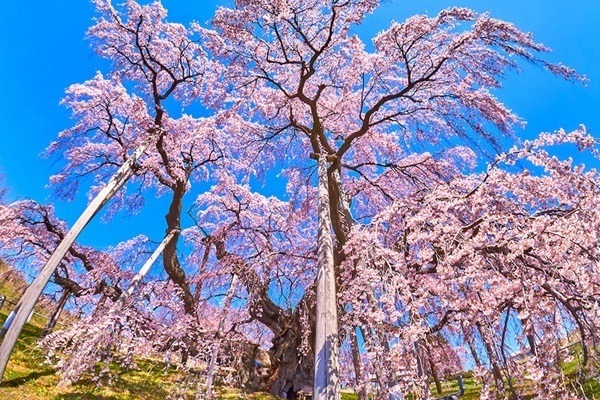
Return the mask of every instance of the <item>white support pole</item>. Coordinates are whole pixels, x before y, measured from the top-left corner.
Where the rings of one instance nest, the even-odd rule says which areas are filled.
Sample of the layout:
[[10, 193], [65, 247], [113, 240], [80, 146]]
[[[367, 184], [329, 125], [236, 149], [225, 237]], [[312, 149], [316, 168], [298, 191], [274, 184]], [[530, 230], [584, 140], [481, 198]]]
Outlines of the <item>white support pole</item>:
[[2, 326], [0, 329], [0, 339], [3, 338], [10, 327], [14, 319], [17, 309], [18, 311], [19, 305], [17, 305], [10, 313], [7, 317]]
[[171, 230], [165, 237], [150, 257], [138, 272], [132, 280], [127, 290], [122, 293], [111, 308], [111, 311], [115, 311], [122, 308], [138, 286], [141, 281], [149, 271], [151, 267], [166, 247], [175, 236], [178, 230]]
[[90, 203], [57, 247], [42, 270], [27, 289], [19, 302], [21, 306], [16, 312], [13, 320], [8, 329], [0, 347], [0, 382], [10, 357], [21, 331], [48, 281], [79, 234], [94, 216], [106, 203], [127, 181], [133, 174], [133, 166], [152, 142], [154, 135], [152, 135], [143, 142], [111, 178], [106, 185]]
[[214, 343], [207, 373], [205, 394], [206, 400], [212, 400], [214, 395], [213, 390], [213, 383], [217, 360], [221, 346], [221, 342], [227, 313], [231, 305], [235, 291], [235, 287], [237, 280], [237, 275], [234, 274], [231, 281], [230, 286], [226, 295], [223, 305], [221, 316], [215, 337], [215, 343]]
[[336, 288], [333, 253], [332, 226], [330, 215], [330, 210], [327, 173], [327, 160], [325, 155], [319, 155], [318, 160], [318, 267], [316, 301], [315, 363], [313, 395], [314, 400], [340, 400], [339, 365], [338, 357], [339, 351]]

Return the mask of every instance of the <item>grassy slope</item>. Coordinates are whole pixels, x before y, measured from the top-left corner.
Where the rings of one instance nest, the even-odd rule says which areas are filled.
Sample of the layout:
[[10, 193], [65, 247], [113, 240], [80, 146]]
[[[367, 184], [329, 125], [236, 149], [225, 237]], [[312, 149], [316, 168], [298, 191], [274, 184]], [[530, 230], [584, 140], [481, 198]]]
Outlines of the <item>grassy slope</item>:
[[[25, 326], [4, 376], [4, 380], [0, 386], [0, 399], [37, 400], [57, 399], [116, 400], [141, 399], [147, 400], [182, 399], [194, 399], [195, 387], [188, 387], [186, 376], [172, 368], [166, 370], [159, 363], [141, 362], [136, 370], [124, 371], [115, 371], [109, 382], [106, 378], [99, 388], [90, 378], [68, 387], [57, 387], [59, 379], [51, 367], [44, 363], [44, 358], [36, 347], [37, 339], [41, 333], [45, 320], [35, 315], [30, 323]], [[273, 400], [277, 398], [266, 394], [254, 394], [241, 397], [240, 393], [230, 390], [222, 391], [219, 398], [224, 399]], [[16, 291], [9, 281], [0, 287], [0, 294], [12, 295]], [[0, 322], [4, 321], [10, 310], [10, 305], [5, 305], [0, 312]], [[46, 315], [49, 310], [39, 310]]]
[[[587, 397], [591, 399], [600, 399], [600, 377], [597, 376], [595, 379], [589, 379], [582, 383], [577, 379], [581, 371], [580, 368], [581, 361], [580, 359], [581, 347], [577, 345], [572, 354], [572, 359], [564, 363], [563, 364], [563, 368], [566, 378], [566, 384], [570, 386], [575, 392], [580, 393], [582, 389]], [[585, 375], [590, 377], [590, 366], [588, 365], [585, 370]]]
[[[104, 380], [103, 385], [99, 387], [89, 379], [65, 388], [57, 387], [59, 379], [52, 369], [43, 363], [43, 358], [35, 346], [37, 338], [41, 332], [42, 321], [34, 321], [25, 327], [7, 370], [4, 381], [0, 386], [0, 399], [38, 400], [59, 399], [112, 400], [143, 399], [153, 400], [174, 399], [194, 399], [195, 390], [187, 382], [186, 376], [172, 368], [166, 370], [159, 363], [145, 362], [139, 363], [137, 370], [123, 371], [114, 370], [115, 374], [110, 381]], [[277, 400], [274, 396], [259, 393], [246, 395], [229, 389], [221, 389], [219, 399]], [[471, 377], [466, 377], [465, 382], [465, 393], [461, 400], [473, 400], [479, 398], [479, 388]], [[596, 381], [590, 381], [583, 386], [588, 397], [592, 399], [600, 399], [600, 384]], [[575, 360], [565, 365], [565, 371], [568, 377], [573, 378], [577, 372]], [[444, 385], [444, 394], [452, 393], [459, 389], [455, 381]], [[356, 395], [344, 393], [341, 400], [352, 400], [357, 399]], [[3, 321], [7, 313], [5, 309], [0, 312], [0, 321]]]
[[[44, 363], [44, 358], [36, 346], [37, 339], [41, 333], [46, 320], [38, 315], [34, 315], [30, 323], [25, 326], [0, 385], [0, 399], [37, 400], [59, 399], [70, 400], [78, 399], [93, 400], [123, 400], [136, 399], [153, 400], [176, 399], [194, 399], [196, 389], [190, 382], [189, 377], [173, 368], [166, 368], [159, 363], [148, 361], [139, 362], [135, 370], [121, 371], [116, 368], [111, 368], [113, 373], [110, 378], [103, 379], [100, 387], [89, 378], [68, 387], [57, 387], [59, 379], [51, 367]], [[246, 394], [227, 388], [218, 388], [218, 399], [277, 400], [275, 396], [263, 393]], [[0, 283], [0, 295], [5, 295], [13, 301], [24, 288], [24, 282], [15, 279]], [[6, 303], [0, 311], [0, 323], [4, 321], [13, 306]], [[48, 315], [51, 310], [44, 306], [35, 308], [41, 314]], [[346, 393], [342, 396], [342, 400], [351, 400], [353, 396]], [[0, 277], [6, 268], [0, 261]]]
[[[25, 326], [11, 358], [0, 387], [0, 399], [37, 400], [59, 399], [114, 400], [142, 399], [147, 400], [182, 399], [194, 399], [195, 387], [191, 386], [186, 375], [171, 368], [165, 369], [163, 364], [146, 361], [140, 362], [136, 370], [120, 371], [115, 368], [110, 379], [104, 379], [100, 387], [89, 378], [68, 387], [57, 387], [59, 379], [51, 367], [44, 363], [44, 358], [36, 346], [37, 339], [41, 333], [46, 320], [38, 315], [34, 315], [30, 323]], [[276, 400], [276, 397], [263, 393], [245, 394], [229, 389], [219, 388], [219, 399]], [[0, 295], [5, 295], [13, 301], [22, 292], [24, 283], [15, 278], [0, 284]], [[13, 306], [6, 303], [0, 311], [0, 323], [4, 321]], [[35, 307], [40, 314], [47, 315], [52, 311], [47, 307]], [[0, 276], [7, 269], [0, 261]]]

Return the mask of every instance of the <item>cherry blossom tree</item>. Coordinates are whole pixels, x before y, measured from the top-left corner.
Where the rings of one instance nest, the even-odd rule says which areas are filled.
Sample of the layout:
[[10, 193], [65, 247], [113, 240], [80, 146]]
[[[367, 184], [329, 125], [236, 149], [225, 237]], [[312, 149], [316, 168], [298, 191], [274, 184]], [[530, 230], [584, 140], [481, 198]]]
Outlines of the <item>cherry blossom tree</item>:
[[[315, 386], [327, 399], [339, 396], [338, 378], [352, 383], [363, 400], [374, 379], [380, 399], [389, 399], [398, 392], [429, 398], [429, 382], [461, 370], [460, 356], [471, 357], [486, 391], [516, 397], [524, 380], [533, 383], [542, 398], [566, 394], [559, 368], [562, 333], [576, 331], [582, 340], [583, 365], [593, 356], [599, 313], [597, 275], [597, 172], [554, 158], [546, 148], [571, 145], [595, 155], [594, 139], [584, 131], [548, 133], [504, 151], [503, 144], [522, 121], [490, 92], [500, 89], [502, 76], [531, 62], [566, 80], [581, 80], [573, 70], [541, 58], [549, 49], [511, 24], [464, 8], [444, 9], [435, 16], [417, 15], [383, 30], [368, 45], [353, 30], [380, 3], [376, 0], [288, 1], [238, 0], [230, 7], [219, 8], [209, 26], [168, 23], [166, 9], [158, 2], [142, 5], [130, 0], [121, 5], [95, 0], [99, 16], [89, 33], [96, 52], [112, 62], [110, 71], [69, 88], [63, 103], [72, 110], [75, 122], [47, 149], [50, 155], [63, 157], [62, 169], [50, 179], [59, 198], [72, 198], [79, 185], [93, 183], [91, 194], [150, 136], [153, 143], [134, 165], [134, 176], [111, 204], [111, 213], [136, 211], [150, 195], [169, 196], [165, 230], [176, 234], [163, 251], [162, 263], [168, 282], [149, 277], [131, 303], [115, 314], [108, 311], [130, 277], [119, 268], [100, 274], [99, 292], [114, 291], [93, 301], [95, 311], [74, 328], [47, 337], [47, 347], [68, 355], [59, 365], [66, 380], [76, 379], [97, 361], [120, 354], [126, 366], [140, 346], [156, 352], [182, 351], [182, 364], [191, 356], [207, 365], [208, 397], [219, 359], [222, 365], [247, 346], [269, 346], [268, 377], [259, 383], [271, 392], [291, 398], [321, 375], [319, 347], [330, 339], [330, 355], [342, 347], [342, 358], [352, 361], [337, 374], [334, 358], [327, 358], [329, 381]], [[337, 305], [330, 312], [331, 333], [322, 334], [318, 277], [325, 260], [330, 260], [330, 299]], [[257, 185], [276, 176], [288, 185], [275, 196], [262, 195]], [[513, 361], [510, 342], [532, 353], [524, 365]], [[184, 203], [195, 198], [191, 224], [182, 223]], [[135, 253], [133, 242], [120, 245], [122, 255]], [[202, 106], [204, 117], [195, 116], [188, 106]], [[491, 161], [485, 173], [476, 172], [486, 158]], [[461, 344], [470, 351], [465, 355], [456, 349]], [[220, 318], [206, 318], [218, 308]], [[331, 233], [331, 242], [317, 241]], [[209, 188], [199, 194], [192, 187]]]
[[[310, 153], [326, 155], [330, 163], [328, 174], [329, 202], [335, 240], [335, 261], [339, 271], [354, 271], [352, 276], [358, 275], [365, 260], [353, 259], [354, 267], [339, 268], [347, 259], [346, 245], [356, 221], [367, 221], [397, 199], [401, 199], [413, 192], [460, 175], [461, 163], [474, 161], [475, 153], [464, 147], [445, 149], [442, 157], [427, 154], [411, 154], [408, 150], [415, 141], [431, 143], [433, 149], [441, 138], [456, 136], [475, 147], [497, 146], [496, 132], [507, 133], [521, 121], [489, 93], [500, 86], [499, 78], [508, 70], [517, 68], [516, 59], [520, 58], [542, 66], [567, 79], [579, 78], [571, 69], [543, 61], [535, 54], [548, 50], [509, 23], [459, 8], [444, 10], [437, 17], [416, 16], [403, 23], [394, 23], [374, 39], [375, 51], [368, 51], [361, 39], [352, 33], [351, 27], [377, 6], [377, 1], [333, 2], [326, 5], [312, 1], [274, 2], [252, 2], [238, 1], [235, 8], [222, 8], [217, 11], [211, 29], [197, 28], [206, 38], [208, 50], [225, 64], [223, 105], [236, 111], [222, 128], [233, 133], [243, 130], [245, 157], [260, 154], [261, 162], [252, 169], [282, 165], [294, 187], [310, 187]], [[373, 328], [373, 341], [362, 335], [367, 345], [389, 351], [389, 341], [381, 326]], [[291, 202], [309, 204], [314, 194], [290, 191]], [[403, 341], [415, 346], [422, 332], [414, 329], [405, 333]], [[282, 378], [285, 393], [289, 387], [296, 391], [302, 384], [289, 376]], [[378, 300], [376, 294], [367, 294], [370, 313], [376, 313]], [[397, 379], [390, 377], [381, 382], [384, 388]]]
[[[45, 264], [57, 246], [64, 238], [67, 232], [66, 224], [55, 216], [52, 207], [29, 200], [15, 202], [2, 206], [6, 216], [2, 221], [3, 230], [2, 235], [2, 258], [11, 265], [25, 271], [30, 275], [36, 274]], [[98, 295], [104, 296], [114, 299], [118, 298], [122, 291], [119, 284], [124, 272], [118, 266], [114, 259], [110, 255], [92, 248], [76, 244], [71, 246], [67, 255], [52, 276], [53, 287], [62, 291], [61, 298], [58, 305], [50, 316], [44, 334], [49, 333], [56, 323], [58, 316], [70, 298], [82, 298]]]
[[[400, 344], [412, 335], [422, 339], [432, 332], [442, 332], [469, 340], [474, 340], [461, 327], [475, 333], [491, 365], [497, 389], [507, 380], [511, 392], [517, 392], [513, 381], [526, 379], [535, 382], [541, 399], [566, 390], [561, 383], [559, 356], [555, 344], [561, 339], [566, 317], [572, 330], [576, 330], [584, 343], [597, 341], [598, 286], [592, 282], [596, 274], [595, 252], [598, 227], [591, 226], [597, 198], [597, 172], [551, 157], [544, 147], [557, 143], [573, 143], [583, 149], [594, 145], [594, 139], [581, 130], [568, 134], [563, 131], [547, 134], [501, 155], [485, 174], [459, 177], [405, 197], [353, 235], [348, 247], [357, 254], [346, 261], [345, 275], [354, 289], [344, 294], [346, 301], [351, 302], [354, 316], [365, 326], [384, 326], [389, 341]], [[531, 356], [526, 364], [515, 363], [507, 352], [507, 323], [512, 314], [523, 324], [521, 343], [528, 347]], [[376, 287], [377, 299], [383, 312], [374, 315], [365, 288]], [[375, 348], [371, 351], [377, 363], [390, 362], [387, 350]], [[368, 269], [355, 276], [351, 275], [352, 258], [361, 260]], [[530, 162], [532, 167], [515, 173], [508, 170], [516, 163]], [[583, 344], [583, 364], [588, 361], [589, 345]], [[552, 317], [556, 312], [562, 316], [563, 322], [558, 325]], [[544, 173], [532, 174], [532, 168], [544, 168]], [[393, 375], [394, 367], [380, 369]], [[371, 240], [382, 243], [379, 251]]]
[[[48, 328], [41, 346], [46, 351], [47, 357], [57, 368], [63, 384], [75, 381], [91, 371], [99, 361], [118, 362], [123, 368], [130, 368], [134, 363], [134, 356], [155, 355], [164, 354], [174, 347], [181, 348], [194, 331], [196, 337], [211, 326], [204, 321], [201, 329], [195, 319], [179, 317], [174, 320], [169, 315], [186, 315], [178, 296], [178, 287], [173, 283], [165, 283], [155, 278], [140, 288], [141, 275], [132, 270], [135, 265], [143, 262], [147, 252], [148, 240], [142, 236], [120, 244], [106, 253], [75, 244], [71, 247], [68, 255], [53, 275], [52, 284], [63, 289], [60, 301], [48, 322]], [[55, 217], [51, 208], [31, 201], [20, 201], [2, 207], [7, 211], [8, 220], [3, 220], [3, 226], [11, 229], [3, 235], [3, 257], [9, 262], [16, 265], [43, 266], [66, 233], [66, 224]], [[71, 314], [81, 316], [80, 320], [55, 333], [49, 333], [70, 296], [74, 301], [70, 308]], [[162, 243], [149, 261], [153, 262], [165, 247]], [[212, 311], [206, 310], [200, 315], [208, 315]], [[105, 368], [100, 374], [109, 373]], [[131, 301], [137, 299], [135, 307]], [[173, 233], [166, 238], [172, 239]]]
[[[71, 194], [80, 177], [90, 175], [100, 181], [122, 163], [125, 155], [134, 148], [151, 133], [156, 135], [155, 148], [144, 156], [136, 166], [136, 179], [141, 187], [127, 198], [123, 192], [121, 202], [114, 203], [112, 207], [140, 207], [143, 201], [142, 190], [155, 189], [159, 194], [170, 193], [171, 200], [166, 218], [167, 232], [180, 230], [183, 195], [189, 190], [191, 180], [202, 180], [207, 174], [206, 166], [222, 157], [222, 145], [211, 119], [194, 118], [186, 114], [176, 119], [169, 115], [166, 104], [171, 97], [185, 104], [205, 90], [205, 75], [210, 63], [190, 31], [181, 25], [165, 22], [166, 11], [159, 3], [143, 6], [131, 1], [118, 8], [105, 1], [96, 1], [101, 16], [89, 32], [98, 53], [113, 62], [113, 70], [108, 78], [99, 73], [92, 80], [69, 87], [64, 102], [72, 111], [78, 123], [61, 133], [59, 140], [49, 147], [50, 154], [64, 152], [67, 161], [62, 172], [51, 178], [59, 193]], [[171, 278], [180, 288], [187, 313], [192, 315], [196, 312], [192, 292], [176, 251], [177, 237], [165, 248], [164, 267]], [[134, 84], [133, 94], [124, 86]], [[212, 67], [210, 73], [218, 73]]]

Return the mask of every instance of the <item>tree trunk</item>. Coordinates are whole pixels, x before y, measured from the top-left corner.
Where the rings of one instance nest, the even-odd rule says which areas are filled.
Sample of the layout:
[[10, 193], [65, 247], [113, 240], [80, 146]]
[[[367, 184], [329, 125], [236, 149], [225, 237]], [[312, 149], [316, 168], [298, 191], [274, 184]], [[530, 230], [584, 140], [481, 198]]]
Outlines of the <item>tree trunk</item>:
[[297, 322], [282, 331], [274, 337], [270, 351], [272, 359], [272, 374], [267, 385], [269, 391], [273, 394], [280, 396], [285, 396], [289, 399], [296, 399], [298, 391], [306, 387], [311, 387], [313, 383], [313, 375], [314, 359], [310, 349], [306, 355], [299, 354], [299, 350], [302, 344], [302, 332], [300, 328], [299, 318], [293, 318], [289, 322]]
[[55, 326], [69, 298], [72, 293], [68, 290], [64, 289], [59, 301], [43, 330], [41, 336], [42, 338], [46, 336], [51, 333]]
[[11, 267], [7, 266], [6, 264], [2, 264], [6, 269], [0, 276], [0, 284], [4, 285], [7, 282], [12, 278], [12, 276], [15, 272], [15, 270]]
[[[280, 396], [292, 394], [293, 397], [297, 391], [307, 386], [311, 386], [313, 381], [312, 374], [314, 363], [312, 348], [312, 341], [315, 323], [314, 318], [314, 294], [312, 287], [307, 288], [305, 296], [293, 311], [284, 310], [273, 302], [269, 296], [269, 290], [253, 268], [246, 263], [243, 258], [226, 250], [224, 237], [210, 237], [206, 239], [215, 246], [217, 259], [222, 263], [231, 267], [251, 296], [249, 311], [250, 316], [264, 325], [273, 332], [272, 346], [269, 351], [271, 355], [271, 370], [269, 379], [264, 384], [264, 388], [273, 394]], [[300, 354], [299, 350], [303, 344], [303, 329], [307, 320], [311, 330], [309, 337], [309, 351], [305, 354]]]
[[506, 310], [506, 315], [502, 332], [500, 344], [500, 351], [502, 358], [505, 374], [511, 395], [510, 398], [514, 400], [518, 399], [519, 397], [513, 384], [513, 380], [509, 363], [510, 361], [506, 354], [506, 336], [508, 329], [508, 325], [510, 317], [511, 305]]
[[425, 345], [425, 346], [427, 353], [427, 359], [429, 366], [430, 372], [435, 384], [437, 393], [441, 394], [443, 390], [440, 378], [439, 377], [436, 366], [433, 360], [429, 346]]
[[365, 380], [363, 368], [360, 352], [358, 341], [357, 333], [356, 331], [357, 327], [352, 327], [350, 331], [350, 337], [353, 363], [355, 375], [355, 385], [354, 389], [358, 396], [359, 400], [367, 400], [368, 390], [368, 382], [363, 381]]
[[186, 183], [182, 181], [178, 181], [173, 190], [173, 195], [168, 212], [165, 216], [167, 224], [167, 233], [171, 232], [175, 232], [174, 238], [166, 246], [163, 252], [163, 265], [170, 279], [181, 289], [180, 296], [183, 302], [185, 312], [190, 315], [196, 317], [196, 304], [185, 273], [178, 258], [177, 251], [177, 243], [179, 238], [181, 227], [181, 217], [183, 197], [186, 192]]
[[416, 353], [417, 363], [417, 374], [420, 379], [424, 382], [424, 388], [423, 398], [429, 398], [429, 377], [428, 377], [426, 364], [427, 360], [426, 351], [423, 339], [419, 339], [414, 343]]
[[504, 389], [503, 376], [500, 368], [498, 364], [498, 359], [496, 353], [492, 347], [485, 334], [484, 330], [479, 322], [477, 322], [476, 325], [480, 334], [483, 343], [492, 367], [492, 371], [495, 382], [499, 391], [503, 391]]
[[523, 320], [523, 326], [524, 330], [526, 333], [526, 339], [528, 343], [530, 351], [530, 354], [537, 357], [537, 347], [535, 341], [535, 329], [533, 325], [533, 324], [529, 318], [527, 318]]
[[467, 332], [463, 326], [462, 329], [463, 335], [468, 346], [475, 363], [476, 367], [481, 367], [482, 365], [481, 361], [473, 343], [473, 339], [470, 333], [467, 333]]
[[[270, 299], [268, 289], [252, 268], [246, 264], [242, 258], [229, 252], [225, 246], [224, 239], [227, 232], [221, 232], [222, 236], [208, 237], [207, 240], [215, 246], [218, 260], [231, 267], [249, 292], [252, 299], [249, 312], [252, 317], [266, 326], [274, 333], [270, 352], [272, 359], [272, 372], [265, 386], [271, 393], [289, 398], [295, 398], [297, 391], [313, 384], [313, 379], [324, 376], [314, 370], [314, 353], [299, 354], [299, 349], [307, 345], [303, 340], [302, 327], [307, 325], [305, 321], [308, 317], [311, 330], [309, 347], [312, 347], [318, 324], [315, 323], [315, 303], [319, 304], [312, 295], [314, 288], [309, 288], [304, 298], [293, 311], [283, 310]], [[333, 303], [333, 312], [337, 313], [337, 305], [335, 297], [335, 281], [333, 255], [333, 241], [331, 237], [331, 214], [332, 204], [340, 202], [338, 193], [330, 184], [324, 159], [319, 170], [320, 175], [319, 184], [320, 193], [319, 214], [325, 213], [319, 224], [329, 222], [329, 228], [319, 229], [323, 233], [328, 233], [329, 241], [324, 247], [328, 253], [322, 253], [328, 262], [329, 277], [327, 281], [330, 289], [327, 296]], [[323, 365], [332, 373], [329, 378], [334, 378], [334, 396], [336, 391], [338, 397], [325, 397], [329, 400], [339, 398], [339, 389], [338, 368], [329, 363]], [[335, 343], [332, 347], [333, 337], [327, 337], [328, 356], [333, 354], [330, 349], [334, 349], [337, 357], [339, 341], [336, 328]], [[333, 321], [337, 329], [337, 316], [331, 317], [331, 305], [325, 319], [330, 326]], [[330, 201], [329, 194], [333, 191], [336, 195]]]

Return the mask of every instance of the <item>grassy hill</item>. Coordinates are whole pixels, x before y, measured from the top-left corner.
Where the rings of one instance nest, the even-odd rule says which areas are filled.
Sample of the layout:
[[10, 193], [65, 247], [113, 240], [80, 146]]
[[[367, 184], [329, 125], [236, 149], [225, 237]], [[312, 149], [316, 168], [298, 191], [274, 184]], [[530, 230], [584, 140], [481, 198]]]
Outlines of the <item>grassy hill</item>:
[[[188, 375], [173, 368], [167, 368], [161, 363], [144, 360], [139, 362], [135, 370], [121, 371], [111, 368], [111, 376], [102, 380], [99, 385], [90, 377], [68, 387], [57, 387], [59, 378], [51, 367], [44, 363], [44, 358], [36, 344], [46, 322], [44, 315], [50, 314], [53, 305], [42, 301], [36, 308], [31, 322], [24, 327], [4, 376], [4, 380], [0, 385], [0, 399], [37, 400], [59, 399], [114, 400], [146, 399], [150, 400], [181, 399], [195, 399], [196, 388], [190, 385]], [[6, 265], [0, 262], [0, 295], [6, 296], [9, 301], [16, 301], [23, 292], [27, 284], [17, 272], [11, 273]], [[264, 393], [246, 394], [231, 389], [220, 388], [220, 399], [275, 400], [275, 397]], [[4, 321], [12, 308], [12, 304], [6, 302], [0, 310], [0, 323]]]
[[[141, 361], [135, 370], [123, 371], [114, 370], [110, 377], [102, 380], [98, 386], [90, 377], [68, 387], [57, 387], [59, 379], [50, 366], [44, 364], [44, 358], [36, 346], [37, 340], [42, 331], [43, 319], [39, 318], [26, 325], [16, 347], [0, 387], [0, 399], [38, 400], [57, 399], [116, 400], [139, 399], [157, 400], [172, 399], [194, 399], [195, 387], [189, 385], [189, 376], [172, 368], [166, 368], [158, 362]], [[220, 399], [227, 399], [272, 400], [276, 398], [266, 394], [243, 394], [234, 390], [221, 388]], [[4, 307], [0, 312], [0, 321], [5, 320], [9, 309]]]

